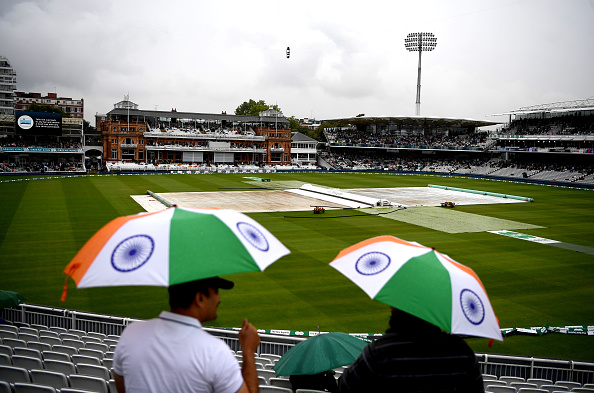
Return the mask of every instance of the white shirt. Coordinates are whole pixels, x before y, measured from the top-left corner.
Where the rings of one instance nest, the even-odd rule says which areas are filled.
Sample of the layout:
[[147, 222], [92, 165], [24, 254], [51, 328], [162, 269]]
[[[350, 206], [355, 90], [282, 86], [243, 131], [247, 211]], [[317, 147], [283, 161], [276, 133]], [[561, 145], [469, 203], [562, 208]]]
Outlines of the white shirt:
[[161, 393], [170, 392], [183, 393], [187, 392], [236, 393], [243, 384], [243, 378], [237, 361], [226, 344], [203, 330], [199, 321], [194, 318], [164, 311], [157, 318], [146, 321], [133, 323], [125, 329], [121, 336], [115, 351], [113, 365], [114, 372], [123, 377], [127, 393], [146, 392], [156, 392]]

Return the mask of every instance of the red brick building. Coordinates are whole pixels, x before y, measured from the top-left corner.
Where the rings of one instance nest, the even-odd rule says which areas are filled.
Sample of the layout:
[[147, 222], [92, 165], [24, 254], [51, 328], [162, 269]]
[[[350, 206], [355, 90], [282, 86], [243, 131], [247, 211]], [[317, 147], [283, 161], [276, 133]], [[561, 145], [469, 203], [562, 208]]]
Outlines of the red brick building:
[[101, 132], [103, 143], [103, 162], [183, 163], [202, 164], [252, 164], [281, 165], [290, 164], [291, 132], [288, 120], [274, 110], [263, 111], [259, 116], [243, 116], [222, 114], [212, 114], [170, 111], [139, 110], [137, 105], [127, 100], [114, 104], [114, 109], [104, 116], [98, 116], [96, 120], [97, 130]]
[[40, 105], [47, 105], [59, 108], [65, 113], [69, 113], [72, 118], [84, 118], [84, 99], [73, 99], [69, 97], [58, 97], [56, 93], [49, 93], [45, 96], [42, 96], [41, 93], [26, 93], [16, 91], [16, 110], [29, 110], [30, 105], [34, 103]]

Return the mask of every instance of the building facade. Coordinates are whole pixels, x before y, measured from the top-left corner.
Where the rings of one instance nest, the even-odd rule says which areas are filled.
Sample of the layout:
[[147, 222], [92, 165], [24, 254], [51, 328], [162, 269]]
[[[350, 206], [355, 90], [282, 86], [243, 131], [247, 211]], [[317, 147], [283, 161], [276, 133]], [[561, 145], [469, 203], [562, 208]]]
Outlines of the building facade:
[[58, 97], [56, 93], [48, 93], [46, 96], [42, 96], [41, 93], [26, 93], [16, 91], [16, 109], [25, 111], [29, 110], [31, 104], [46, 105], [55, 107], [70, 115], [71, 118], [77, 118], [84, 119], [84, 99], [73, 99], [69, 97]]
[[7, 58], [0, 56], [0, 115], [14, 115], [15, 107], [16, 74]]
[[160, 164], [164, 163], [207, 164], [242, 164], [283, 165], [290, 164], [291, 150], [291, 134], [288, 120], [280, 113], [270, 109], [257, 116], [243, 116], [222, 114], [212, 114], [170, 111], [139, 110], [136, 104], [126, 99], [115, 104], [112, 110], [105, 115], [96, 117], [97, 129], [101, 131], [103, 143], [103, 162], [132, 162]]
[[292, 132], [291, 155], [291, 163], [295, 165], [305, 165], [309, 166], [317, 164], [317, 151], [318, 141], [299, 132]]

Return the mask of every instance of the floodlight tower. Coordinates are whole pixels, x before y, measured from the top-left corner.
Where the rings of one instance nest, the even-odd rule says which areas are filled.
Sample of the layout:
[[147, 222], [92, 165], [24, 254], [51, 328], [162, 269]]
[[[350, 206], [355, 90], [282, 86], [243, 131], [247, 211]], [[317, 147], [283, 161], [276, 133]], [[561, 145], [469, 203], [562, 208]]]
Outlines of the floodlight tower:
[[421, 32], [417, 33], [409, 33], [405, 39], [405, 48], [410, 52], [419, 51], [418, 72], [417, 84], [416, 103], [416, 115], [419, 116], [420, 114], [420, 101], [421, 79], [421, 56], [423, 51], [431, 51], [435, 49], [437, 40], [433, 33]]

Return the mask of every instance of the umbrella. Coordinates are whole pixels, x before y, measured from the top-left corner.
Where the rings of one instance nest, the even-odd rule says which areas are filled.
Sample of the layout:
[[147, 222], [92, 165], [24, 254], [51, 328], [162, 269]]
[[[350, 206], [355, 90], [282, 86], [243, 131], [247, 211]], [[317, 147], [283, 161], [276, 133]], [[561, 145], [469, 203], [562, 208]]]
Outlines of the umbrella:
[[286, 352], [276, 364], [273, 368], [277, 376], [296, 375], [314, 375], [338, 367], [352, 364], [358, 357], [368, 342], [345, 333], [335, 332], [316, 335], [299, 343]]
[[448, 332], [457, 334], [491, 338], [502, 340], [499, 325], [483, 285], [473, 270], [432, 249], [413, 242], [409, 242], [390, 236], [379, 236], [358, 243], [341, 251], [330, 264], [361, 288], [371, 298], [407, 312], [435, 325]]
[[131, 286], [135, 285], [166, 286], [228, 274], [253, 271], [262, 271], [272, 263], [291, 252], [267, 230], [253, 219], [239, 212], [227, 209], [195, 209], [172, 207], [155, 213], [145, 213], [117, 218], [107, 224], [91, 237], [64, 270], [76, 283], [78, 288], [108, 286]]
[[14, 307], [17, 306], [25, 301], [25, 298], [17, 292], [11, 291], [0, 290], [0, 308]]

